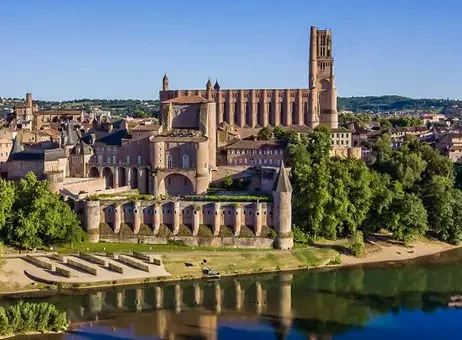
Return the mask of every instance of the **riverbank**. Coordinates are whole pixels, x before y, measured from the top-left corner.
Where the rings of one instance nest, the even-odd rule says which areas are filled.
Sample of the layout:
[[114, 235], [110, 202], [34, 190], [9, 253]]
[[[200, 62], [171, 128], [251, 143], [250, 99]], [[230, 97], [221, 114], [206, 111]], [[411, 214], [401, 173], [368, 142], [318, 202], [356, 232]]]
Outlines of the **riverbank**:
[[438, 241], [430, 241], [425, 239], [413, 242], [410, 246], [406, 247], [401, 244], [390, 242], [375, 242], [367, 247], [364, 255], [359, 257], [355, 257], [344, 254], [340, 255], [341, 266], [350, 266], [355, 265], [404, 261], [437, 254], [446, 251], [461, 247], [462, 245], [457, 246]]
[[[142, 284], [148, 283], [197, 279], [203, 277], [203, 268], [207, 267], [223, 276], [231, 276], [314, 268], [325, 265], [339, 254], [335, 250], [328, 248], [320, 249], [311, 247], [289, 251], [245, 249], [245, 250], [198, 249], [186, 251], [160, 250], [155, 253], [162, 257], [162, 264], [170, 276], [163, 275], [139, 278], [128, 278], [121, 274], [119, 279], [105, 279], [106, 275], [95, 276], [92, 280], [85, 276], [85, 280], [79, 281], [79, 277], [75, 277], [74, 282], [67, 282], [42, 281], [38, 284], [34, 279], [38, 275], [30, 275], [42, 269], [34, 268], [33, 264], [25, 260], [20, 256], [5, 258], [5, 263], [0, 273], [0, 282], [2, 282], [0, 294], [17, 296], [35, 293], [44, 293], [48, 291], [71, 291], [77, 289], [97, 288], [115, 286]], [[100, 268], [104, 273], [107, 269]], [[112, 251], [116, 245], [112, 245]]]
[[[140, 279], [98, 280], [94, 282], [83, 282], [68, 284], [50, 282], [46, 283], [37, 283], [26, 275], [27, 262], [22, 263], [18, 258], [11, 259], [7, 258], [0, 272], [0, 295], [20, 295], [61, 291], [65, 292], [77, 289], [90, 289], [114, 286], [131, 285], [170, 281], [188, 280], [202, 278], [202, 268], [206, 267], [225, 276], [232, 276], [328, 267], [342, 267], [355, 265], [404, 261], [435, 254], [458, 247], [437, 241], [420, 240], [407, 247], [389, 240], [381, 240], [368, 242], [364, 255], [360, 257], [355, 257], [345, 254], [348, 243], [344, 240], [331, 242], [327, 241], [315, 243], [311, 246], [287, 251], [269, 250], [203, 249], [187, 249], [180, 247], [181, 251], [172, 248], [168, 250], [158, 248], [156, 253], [162, 256], [162, 262], [170, 276], [154, 277]], [[98, 250], [108, 247], [114, 250], [118, 245], [97, 245]], [[155, 252], [155, 246], [142, 250]], [[124, 248], [129, 245], [120, 245]]]

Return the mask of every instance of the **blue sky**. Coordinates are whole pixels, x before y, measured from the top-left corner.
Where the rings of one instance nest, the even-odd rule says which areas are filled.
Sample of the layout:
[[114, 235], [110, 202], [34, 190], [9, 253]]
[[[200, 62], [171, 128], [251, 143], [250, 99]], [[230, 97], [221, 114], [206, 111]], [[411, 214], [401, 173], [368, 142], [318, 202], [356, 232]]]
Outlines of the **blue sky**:
[[307, 87], [309, 32], [310, 25], [333, 29], [336, 82], [339, 96], [397, 94], [415, 97], [462, 98], [461, 80], [462, 76], [462, 0], [336, 0], [322, 1], [300, 0], [169, 0], [0, 0], [0, 96], [23, 97], [28, 90], [37, 98], [49, 100], [62, 100], [78, 98], [128, 98], [157, 99], [163, 73], [167, 71], [171, 88], [203, 88], [209, 76], [218, 79], [222, 88], [292, 88]]

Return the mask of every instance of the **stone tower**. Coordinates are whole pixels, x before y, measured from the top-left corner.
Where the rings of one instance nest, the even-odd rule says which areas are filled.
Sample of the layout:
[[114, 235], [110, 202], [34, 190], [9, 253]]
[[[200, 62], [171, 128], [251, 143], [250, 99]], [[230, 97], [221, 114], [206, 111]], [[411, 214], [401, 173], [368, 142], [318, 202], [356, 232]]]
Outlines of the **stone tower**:
[[331, 30], [319, 30], [312, 25], [310, 35], [309, 78], [309, 87], [310, 91], [309, 100], [309, 107], [312, 121], [310, 126], [314, 127], [319, 124], [323, 124], [333, 129], [338, 128], [337, 105], [337, 98], [334, 75], [334, 62], [332, 54], [332, 34]]
[[163, 79], [163, 91], [168, 91], [169, 87], [168, 78], [166, 73], [165, 72]]
[[277, 234], [275, 247], [279, 249], [291, 249], [293, 246], [293, 235], [291, 234], [292, 216], [292, 208], [291, 204], [292, 192], [292, 188], [285, 168], [282, 161], [280, 169], [276, 188], [273, 192], [274, 210], [273, 214], [274, 224]]

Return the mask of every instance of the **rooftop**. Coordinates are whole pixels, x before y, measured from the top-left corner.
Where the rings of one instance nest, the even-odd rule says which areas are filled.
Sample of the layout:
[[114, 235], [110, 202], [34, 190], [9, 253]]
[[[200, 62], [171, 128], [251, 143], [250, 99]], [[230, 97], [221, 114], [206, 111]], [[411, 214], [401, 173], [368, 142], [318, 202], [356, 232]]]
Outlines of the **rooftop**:
[[282, 148], [281, 144], [277, 141], [260, 140], [238, 140], [232, 144], [227, 147], [229, 149], [282, 149]]
[[9, 160], [16, 161], [14, 160], [21, 161], [52, 161], [57, 160], [62, 158], [66, 158], [64, 150], [60, 149], [28, 149], [23, 151], [17, 152], [11, 154]]

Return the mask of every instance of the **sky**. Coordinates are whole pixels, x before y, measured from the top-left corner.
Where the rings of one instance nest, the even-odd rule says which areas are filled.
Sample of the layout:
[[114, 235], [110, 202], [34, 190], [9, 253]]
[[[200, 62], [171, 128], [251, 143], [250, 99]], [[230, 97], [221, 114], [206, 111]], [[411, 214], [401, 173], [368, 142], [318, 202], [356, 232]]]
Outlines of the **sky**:
[[308, 83], [309, 30], [311, 25], [332, 29], [336, 84], [339, 96], [357, 96], [395, 94], [418, 98], [447, 98], [462, 99], [461, 81], [462, 77], [462, 0], [334, 0], [324, 1], [302, 0], [101, 0], [0, 0], [0, 97], [24, 97], [26, 92], [32, 92], [35, 100], [68, 100], [78, 98], [120, 98], [157, 99], [162, 86], [162, 76], [167, 72], [171, 89], [205, 88], [208, 77], [218, 80], [222, 88], [306, 88]]

